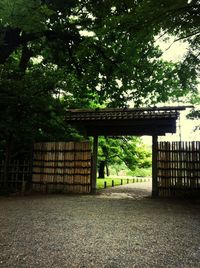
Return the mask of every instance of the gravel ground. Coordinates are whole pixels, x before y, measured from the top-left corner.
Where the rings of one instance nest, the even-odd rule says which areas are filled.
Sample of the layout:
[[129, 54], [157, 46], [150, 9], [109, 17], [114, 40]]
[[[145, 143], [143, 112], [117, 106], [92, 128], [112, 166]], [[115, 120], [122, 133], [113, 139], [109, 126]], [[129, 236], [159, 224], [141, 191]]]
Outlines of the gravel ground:
[[149, 183], [136, 183], [104, 190], [96, 195], [67, 196], [63, 195], [49, 195], [43, 196], [39, 195], [20, 197], [0, 197], [0, 267], [5, 268], [47, 268], [79, 267], [85, 268], [96, 267], [115, 268], [122, 267], [126, 268], [133, 267], [200, 267], [200, 203], [196, 201], [151, 199]]

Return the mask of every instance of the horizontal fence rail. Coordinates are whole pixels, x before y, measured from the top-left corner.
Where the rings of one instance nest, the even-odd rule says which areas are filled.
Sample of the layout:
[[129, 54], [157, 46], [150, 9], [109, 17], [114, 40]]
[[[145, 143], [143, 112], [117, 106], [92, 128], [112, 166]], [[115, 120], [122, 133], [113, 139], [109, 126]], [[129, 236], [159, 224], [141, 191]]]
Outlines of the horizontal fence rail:
[[59, 192], [82, 193], [91, 193], [91, 146], [89, 142], [49, 142], [47, 143], [36, 143], [34, 147], [33, 162], [33, 171], [32, 180], [33, 190], [45, 192]]
[[157, 165], [157, 176], [158, 190], [159, 196], [169, 196], [176, 195], [174, 196], [185, 195], [189, 196], [194, 195], [200, 195], [200, 142], [158, 142]]

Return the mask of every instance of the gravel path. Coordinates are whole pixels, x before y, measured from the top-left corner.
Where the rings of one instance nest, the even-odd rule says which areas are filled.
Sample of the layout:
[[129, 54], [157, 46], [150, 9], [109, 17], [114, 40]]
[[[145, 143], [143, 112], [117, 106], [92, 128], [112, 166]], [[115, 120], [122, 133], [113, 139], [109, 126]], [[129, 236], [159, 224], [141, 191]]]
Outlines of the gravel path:
[[150, 198], [150, 184], [139, 183], [107, 189], [95, 195], [72, 196], [60, 195], [35, 196], [0, 198], [0, 267], [5, 268], [61, 268], [65, 267], [70, 268], [76, 267], [83, 268], [98, 268], [161, 267], [200, 267], [200, 203], [193, 201], [160, 200]]

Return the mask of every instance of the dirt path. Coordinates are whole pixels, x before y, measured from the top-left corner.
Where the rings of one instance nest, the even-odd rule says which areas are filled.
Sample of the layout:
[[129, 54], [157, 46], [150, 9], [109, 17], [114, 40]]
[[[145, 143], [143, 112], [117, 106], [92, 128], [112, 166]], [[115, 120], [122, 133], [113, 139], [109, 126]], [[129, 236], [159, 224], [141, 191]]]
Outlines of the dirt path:
[[76, 196], [56, 195], [0, 198], [0, 268], [58, 268], [67, 267], [104, 268], [161, 267], [189, 267], [193, 268], [200, 267], [200, 202], [151, 199], [150, 194], [150, 189], [146, 190], [139, 184], [124, 186], [103, 190], [101, 194]]
[[142, 183], [136, 182], [138, 183], [132, 183], [115, 187], [112, 188], [112, 187], [97, 191], [97, 193], [110, 198], [129, 198], [137, 200], [149, 197], [151, 197], [152, 191], [152, 182], [151, 180], [147, 182], [140, 182]]

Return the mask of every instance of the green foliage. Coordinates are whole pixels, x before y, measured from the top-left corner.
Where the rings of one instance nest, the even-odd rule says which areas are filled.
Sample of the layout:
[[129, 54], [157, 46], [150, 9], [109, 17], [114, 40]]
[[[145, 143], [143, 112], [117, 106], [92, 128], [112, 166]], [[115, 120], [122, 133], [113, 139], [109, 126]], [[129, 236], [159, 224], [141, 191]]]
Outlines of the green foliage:
[[133, 171], [130, 171], [130, 169], [127, 173], [128, 176], [144, 177], [151, 177], [152, 175], [152, 167], [147, 167], [149, 168], [137, 168]]
[[26, 32], [38, 32], [43, 30], [47, 27], [45, 26], [47, 18], [53, 14], [52, 10], [48, 9], [47, 5], [41, 5], [41, 1], [39, 0], [28, 0], [30, 1], [22, 0], [14, 0], [16, 1], [8, 0], [1, 0], [0, 5], [0, 19], [1, 17], [0, 25], [4, 27], [14, 28], [18, 28]]
[[[2, 135], [2, 139], [6, 144], [11, 139], [21, 142], [38, 139], [65, 139], [74, 135], [76, 139], [81, 137], [64, 123], [64, 113], [67, 108], [110, 107], [125, 107], [130, 100], [134, 106], [154, 105], [158, 102], [163, 102], [176, 99], [188, 94], [193, 95], [197, 93], [196, 86], [196, 79], [199, 74], [199, 14], [199, 1], [180, 0], [176, 1], [168, 0], [164, 2], [160, 0], [142, 1], [120, 0], [102, 1], [87, 0], [82, 1], [76, 0], [65, 1], [57, 0], [15, 0], [0, 0], [0, 87], [1, 93], [0, 128]], [[155, 43], [155, 37], [162, 32], [176, 36], [189, 42], [190, 48], [183, 62], [173, 63], [163, 61], [160, 57], [162, 53]], [[110, 141], [109, 145], [101, 145], [104, 155], [112, 148], [113, 154], [118, 154], [114, 161], [124, 161], [129, 168], [148, 166], [149, 162], [148, 155], [144, 155], [143, 150], [136, 149], [129, 139], [125, 144], [116, 145], [114, 141]], [[128, 147], [137, 152], [132, 156]], [[143, 162], [138, 160], [143, 158]]]
[[[188, 33], [189, 29], [186, 22], [196, 30], [198, 25], [196, 13], [200, 5], [195, 1], [190, 4], [185, 0], [175, 2], [171, 0], [165, 1], [129, 1], [67, 1], [67, 2], [51, 0], [46, 1], [2, 0], [1, 5], [1, 16], [2, 31], [1, 38], [4, 43], [0, 49], [0, 54], [4, 55], [5, 60], [22, 45], [27, 44], [36, 56], [41, 55], [44, 63], [55, 64], [64, 69], [67, 75], [66, 79], [69, 86], [69, 91], [81, 100], [85, 100], [80, 106], [89, 104], [86, 99], [91, 99], [95, 97], [95, 105], [106, 103], [109, 106], [115, 107], [124, 106], [128, 100], [133, 100], [134, 105], [150, 105], [167, 100], [172, 97], [178, 97], [195, 90], [194, 80], [197, 75], [195, 67], [195, 55], [191, 52], [182, 65], [164, 62], [160, 59], [161, 51], [154, 45], [155, 37], [161, 29], [173, 34], [183, 37]], [[189, 40], [196, 51], [199, 40], [194, 41]], [[12, 40], [7, 38], [13, 28]], [[187, 13], [192, 14], [192, 19]], [[186, 68], [189, 63], [190, 67]]]
[[98, 158], [99, 162], [105, 161], [105, 165], [112, 166], [120, 166], [123, 162], [129, 170], [134, 171], [139, 168], [147, 168], [151, 166], [151, 153], [145, 146], [142, 142], [140, 138], [136, 137], [122, 137], [118, 139], [106, 138], [101, 137], [99, 140], [99, 147]]
[[0, 94], [1, 95], [0, 102], [0, 128], [2, 141], [11, 142], [16, 145], [14, 146], [21, 145], [23, 149], [31, 144], [36, 140], [46, 140], [44, 141], [58, 140], [79, 139], [80, 137], [77, 132], [66, 125], [64, 121], [64, 106], [59, 98], [55, 97], [60, 87], [60, 82], [63, 77], [63, 73], [59, 70], [55, 70], [52, 65], [43, 67], [41, 65], [29, 67], [29, 72], [22, 76], [15, 66], [13, 66], [11, 71], [9, 63], [1, 67]]
[[200, 125], [199, 121], [200, 117], [200, 95], [196, 95], [198, 96], [193, 96], [192, 101], [192, 105], [193, 103], [194, 107], [189, 113], [187, 116], [187, 118], [192, 120], [196, 120], [196, 126], [194, 127], [194, 131], [199, 132], [200, 135]]

